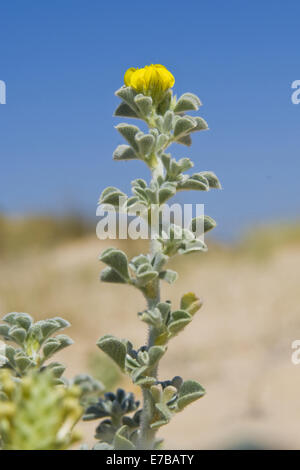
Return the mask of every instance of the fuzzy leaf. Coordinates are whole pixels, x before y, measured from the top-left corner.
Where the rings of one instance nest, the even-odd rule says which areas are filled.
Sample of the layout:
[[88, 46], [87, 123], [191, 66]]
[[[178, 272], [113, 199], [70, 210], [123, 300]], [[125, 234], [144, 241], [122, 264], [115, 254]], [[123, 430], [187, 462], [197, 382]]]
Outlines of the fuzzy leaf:
[[9, 331], [9, 335], [14, 341], [20, 345], [23, 345], [27, 334], [25, 329], [17, 327], [11, 327]]
[[113, 187], [107, 187], [102, 193], [99, 199], [99, 204], [110, 204], [114, 206], [119, 206], [120, 200], [120, 198], [126, 198], [126, 195], [121, 191], [117, 188]]
[[172, 284], [176, 281], [178, 277], [178, 273], [172, 270], [168, 270], [170, 269], [163, 271], [162, 270], [159, 274], [159, 278], [164, 280], [170, 284]]
[[126, 283], [126, 281], [113, 269], [109, 267], [107, 267], [103, 269], [101, 273], [100, 278], [102, 282], [119, 283]]
[[191, 135], [186, 135], [184, 136], [183, 136], [178, 139], [176, 139], [176, 142], [183, 145], [188, 146], [188, 147], [191, 146], [192, 142], [192, 140], [190, 136]]
[[177, 138], [181, 137], [191, 132], [196, 126], [197, 125], [194, 119], [186, 116], [185, 117], [179, 118], [176, 123], [174, 129], [174, 137]]
[[198, 382], [191, 380], [190, 380], [183, 382], [183, 383], [179, 391], [179, 393], [177, 403], [177, 409], [180, 411], [188, 405], [193, 402], [201, 398], [205, 395], [205, 390]]
[[212, 172], [200, 172], [199, 174], [206, 178], [208, 180], [210, 189], [211, 188], [218, 189], [222, 189], [221, 183], [220, 182], [217, 176]]
[[178, 100], [174, 109], [174, 112], [177, 113], [185, 112], [191, 110], [198, 110], [201, 105], [201, 102], [197, 96], [191, 93], [184, 93]]
[[134, 89], [130, 87], [123, 86], [115, 92], [115, 95], [122, 99], [125, 102], [136, 112], [138, 111], [138, 109], [135, 103], [134, 98], [135, 98], [137, 94]]
[[158, 361], [159, 361], [166, 351], [166, 347], [160, 346], [152, 346], [149, 350], [149, 366], [153, 367], [154, 366], [156, 365]]
[[9, 335], [8, 334], [10, 327], [7, 325], [4, 324], [0, 325], [0, 336], [5, 337], [3, 338], [7, 339]]
[[43, 353], [45, 358], [48, 358], [52, 356], [60, 347], [60, 342], [58, 341], [54, 338], [49, 338], [51, 339], [47, 340], [43, 348]]
[[120, 250], [112, 248], [104, 250], [100, 256], [100, 261], [106, 264], [113, 269], [127, 282], [130, 278], [128, 268], [128, 260], [126, 255]]
[[136, 143], [135, 138], [136, 134], [141, 131], [140, 130], [137, 126], [124, 123], [123, 123], [116, 125], [116, 128], [119, 132], [135, 150], [138, 150], [138, 147]]
[[126, 117], [139, 119], [140, 117], [127, 103], [123, 102], [117, 107], [117, 108], [114, 113], [114, 116], [119, 117]]
[[169, 409], [167, 405], [163, 403], [157, 403], [156, 402], [155, 407], [159, 412], [161, 418], [150, 425], [151, 428], [155, 429], [167, 424], [168, 424], [171, 419], [172, 415], [172, 413]]
[[155, 142], [155, 138], [150, 134], [142, 134], [141, 132], [141, 135], [136, 135], [136, 139], [135, 139], [139, 149], [139, 151], [143, 157], [144, 156], [150, 154], [153, 149]]
[[119, 145], [115, 150], [113, 154], [113, 159], [116, 160], [127, 160], [138, 159], [138, 155], [137, 155], [132, 147], [127, 145], [121, 144], [123, 145]]
[[198, 236], [211, 230], [217, 226], [216, 221], [209, 216], [205, 215], [204, 216], [200, 216], [192, 219], [190, 225], [189, 229]]
[[128, 439], [128, 428], [125, 424], [116, 432], [113, 443], [113, 448], [116, 450], [135, 450], [136, 448], [134, 444]]
[[162, 204], [164, 203], [174, 195], [176, 194], [176, 185], [171, 183], [164, 183], [164, 185], [160, 188], [159, 193], [159, 203]]
[[120, 340], [115, 337], [111, 335], [105, 335], [98, 340], [97, 345], [103, 352], [105, 352], [123, 371], [125, 366], [125, 360], [127, 352], [127, 347], [124, 341]]
[[146, 117], [151, 113], [152, 107], [152, 98], [147, 96], [145, 96], [142, 94], [137, 94], [139, 95], [135, 96], [134, 101], [138, 108], [141, 113]]

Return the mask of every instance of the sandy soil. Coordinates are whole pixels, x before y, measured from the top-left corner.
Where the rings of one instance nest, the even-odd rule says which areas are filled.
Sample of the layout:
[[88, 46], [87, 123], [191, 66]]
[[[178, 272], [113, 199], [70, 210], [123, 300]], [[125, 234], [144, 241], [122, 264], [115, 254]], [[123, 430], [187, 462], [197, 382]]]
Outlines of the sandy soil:
[[[178, 375], [199, 380], [207, 390], [207, 395], [180, 414], [166, 427], [161, 429], [160, 435], [165, 438], [165, 448], [194, 449], [248, 447], [300, 449], [300, 366], [291, 364], [292, 341], [300, 338], [300, 304], [299, 300], [300, 250], [295, 247], [280, 248], [269, 257], [261, 260], [241, 255], [235, 256], [226, 251], [215, 256], [203, 254], [192, 258], [186, 257], [176, 265], [181, 275], [175, 286], [163, 286], [162, 299], [170, 299], [177, 306], [183, 293], [193, 291], [204, 298], [204, 305], [184, 332], [170, 343], [169, 350], [160, 367], [159, 376], [164, 380]], [[144, 299], [131, 287], [99, 283], [100, 265], [97, 261], [97, 254], [109, 244], [90, 238], [83, 240], [64, 245], [42, 254], [28, 254], [17, 259], [1, 262], [0, 285], [0, 312], [4, 314], [10, 311], [26, 311], [38, 318], [61, 315], [73, 324], [67, 333], [76, 340], [75, 345], [61, 353], [60, 357], [68, 366], [68, 376], [86, 370], [90, 352], [97, 354], [96, 341], [102, 335], [108, 333], [128, 338], [138, 347], [146, 339], [145, 325], [138, 320], [136, 312], [144, 308]], [[82, 424], [91, 442], [94, 423]]]

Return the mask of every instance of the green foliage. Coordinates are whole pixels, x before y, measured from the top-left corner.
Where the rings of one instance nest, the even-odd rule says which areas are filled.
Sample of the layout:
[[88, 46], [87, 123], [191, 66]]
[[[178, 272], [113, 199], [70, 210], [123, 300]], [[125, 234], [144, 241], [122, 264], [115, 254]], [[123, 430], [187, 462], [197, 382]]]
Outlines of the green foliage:
[[[0, 336], [5, 342], [0, 344], [0, 433], [2, 446], [6, 449], [66, 449], [79, 437], [72, 429], [82, 414], [85, 421], [100, 420], [96, 428], [94, 450], [115, 450], [160, 449], [162, 439], [156, 439], [157, 430], [168, 423], [174, 415], [205, 395], [205, 390], [198, 382], [175, 376], [172, 380], [158, 381], [159, 360], [167, 353], [168, 342], [184, 330], [203, 304], [193, 292], [182, 296], [179, 308], [172, 309], [171, 303], [160, 299], [160, 282], [174, 283], [178, 277], [177, 272], [167, 268], [167, 263], [176, 255], [207, 251], [202, 235], [215, 227], [217, 222], [206, 215], [191, 220], [189, 228], [183, 228], [173, 223], [166, 227], [160, 223], [151, 241], [150, 253], [129, 257], [120, 248], [107, 248], [100, 254], [100, 261], [106, 265], [101, 274], [101, 280], [105, 282], [127, 284], [138, 289], [145, 297], [148, 306], [137, 316], [149, 326], [148, 342], [137, 349], [126, 339], [119, 339], [109, 333], [98, 340], [97, 346], [117, 368], [129, 376], [133, 384], [140, 387], [143, 397], [142, 407], [132, 393], [127, 393], [122, 389], [101, 396], [106, 385], [83, 373], [70, 380], [62, 379], [65, 367], [58, 362], [47, 362], [57, 352], [73, 343], [67, 335], [57, 333], [70, 325], [60, 317], [34, 322], [32, 317], [24, 312], [6, 314], [0, 327]], [[209, 129], [203, 117], [188, 115], [188, 111], [197, 111], [201, 105], [199, 98], [191, 93], [185, 93], [177, 100], [168, 87], [161, 89], [156, 77], [172, 77], [167, 83], [173, 83], [172, 75], [161, 70], [154, 76], [156, 85], [149, 83], [147, 96], [128, 86], [121, 87], [115, 94], [122, 100], [114, 115], [140, 119], [146, 123], [148, 131], [144, 132], [136, 125], [121, 123], [115, 127], [126, 142], [115, 149], [113, 156], [118, 161], [137, 159], [143, 161], [151, 171], [151, 180], [147, 182], [139, 178], [133, 181], [130, 197], [114, 186], [107, 187], [100, 196], [99, 203], [103, 208], [115, 208], [130, 215], [138, 213], [147, 225], [150, 234], [156, 216], [160, 217], [165, 204], [180, 191], [187, 190], [207, 191], [222, 188], [217, 177], [211, 170], [186, 174], [194, 165], [190, 158], [173, 159], [165, 150], [173, 143], [190, 146], [192, 133]]]
[[53, 377], [50, 371], [41, 373], [34, 370], [17, 382], [8, 370], [1, 370], [0, 375], [0, 387], [2, 394], [0, 400], [0, 432], [3, 449], [8, 450], [64, 450], [79, 440], [81, 436], [77, 431], [73, 431], [74, 426], [82, 415], [82, 409], [79, 403], [80, 389], [74, 386], [68, 388], [54, 384]]
[[[159, 445], [155, 439], [155, 432], [159, 427], [168, 423], [173, 415], [204, 395], [205, 391], [201, 385], [191, 380], [184, 381], [178, 377], [166, 382], [157, 382], [157, 370], [159, 361], [166, 352], [168, 342], [182, 331], [192, 320], [194, 315], [203, 305], [193, 292], [186, 294], [182, 297], [179, 310], [172, 310], [170, 302], [161, 302], [159, 285], [161, 279], [171, 284], [175, 282], [178, 276], [176, 272], [165, 267], [172, 256], [197, 252], [205, 252], [207, 248], [203, 240], [203, 234], [215, 227], [217, 223], [210, 217], [206, 215], [191, 220], [189, 229], [171, 223], [168, 227], [159, 226], [156, 239], [152, 240], [150, 253], [136, 256], [130, 260], [121, 250], [113, 248], [106, 249], [100, 256], [100, 260], [108, 266], [101, 273], [101, 281], [117, 283], [126, 283], [140, 289], [147, 301], [147, 309], [138, 315], [149, 327], [148, 343], [135, 351], [129, 341], [121, 340], [109, 335], [100, 338], [97, 344], [121, 369], [131, 377], [133, 383], [141, 387], [144, 399], [143, 408], [139, 413], [140, 423], [132, 434], [128, 422], [118, 421], [118, 428], [105, 421], [100, 424], [101, 433], [97, 436], [101, 442], [94, 448], [103, 449], [116, 449], [155, 448]], [[163, 205], [179, 191], [186, 190], [208, 191], [222, 187], [214, 172], [205, 171], [188, 174], [184, 173], [193, 167], [193, 162], [188, 158], [175, 159], [165, 152], [167, 147], [173, 143], [191, 146], [191, 133], [208, 129], [208, 125], [202, 117], [186, 115], [187, 111], [197, 111], [201, 105], [199, 98], [191, 93], [184, 93], [178, 100], [168, 89], [160, 103], [153, 104], [151, 97], [138, 93], [132, 87], [124, 86], [115, 93], [122, 101], [115, 113], [116, 116], [134, 117], [145, 121], [149, 128], [149, 133], [142, 132], [138, 126], [124, 123], [115, 126], [128, 144], [118, 146], [114, 153], [114, 160], [125, 160], [138, 159], [144, 161], [151, 170], [152, 178], [149, 184], [142, 178], [132, 181], [132, 196], [126, 196], [116, 188], [107, 188], [101, 195], [100, 204], [111, 203], [116, 207], [118, 197], [122, 196], [121, 210], [131, 214], [138, 213], [148, 224], [150, 229], [152, 222], [151, 206], [156, 205], [158, 214], [162, 212]]]
[[43, 320], [34, 323], [33, 319], [29, 314], [25, 313], [12, 312], [6, 315], [2, 319], [4, 323], [0, 325], [0, 337], [9, 342], [14, 343], [14, 347], [10, 344], [5, 346], [2, 352], [1, 357], [0, 367], [12, 369], [17, 376], [23, 376], [31, 369], [41, 370], [45, 368], [51, 369], [56, 379], [56, 383], [61, 383], [61, 377], [65, 369], [63, 365], [57, 362], [51, 363], [45, 366], [45, 362], [51, 358], [55, 353], [74, 343], [67, 335], [61, 334], [55, 336], [51, 336], [65, 328], [70, 326], [69, 322], [59, 317], [55, 317], [51, 319]]

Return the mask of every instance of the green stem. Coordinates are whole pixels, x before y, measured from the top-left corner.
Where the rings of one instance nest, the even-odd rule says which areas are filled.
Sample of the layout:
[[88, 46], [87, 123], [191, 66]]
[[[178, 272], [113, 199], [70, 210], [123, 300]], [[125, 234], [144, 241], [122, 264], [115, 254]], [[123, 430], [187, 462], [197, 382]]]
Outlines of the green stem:
[[[153, 449], [156, 430], [151, 429], [150, 425], [151, 423], [154, 411], [153, 399], [150, 390], [146, 387], [142, 387], [143, 397], [143, 409], [141, 419], [140, 437], [140, 441], [139, 445], [140, 449], [145, 449], [149, 450]], [[159, 280], [155, 280], [153, 284], [153, 289], [154, 295], [147, 298], [148, 309], [154, 308], [160, 301], [160, 284]], [[154, 328], [150, 325], [148, 332], [148, 337], [147, 344], [148, 348], [154, 345], [157, 334]], [[156, 240], [151, 240], [151, 254], [154, 255], [158, 249]], [[152, 377], [157, 378], [157, 366], [153, 368], [149, 374]]]

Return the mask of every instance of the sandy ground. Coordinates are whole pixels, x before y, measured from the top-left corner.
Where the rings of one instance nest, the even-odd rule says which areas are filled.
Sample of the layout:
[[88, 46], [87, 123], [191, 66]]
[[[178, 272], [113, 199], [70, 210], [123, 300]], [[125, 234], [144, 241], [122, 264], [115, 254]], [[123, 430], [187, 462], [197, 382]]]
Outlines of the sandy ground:
[[[182, 294], [192, 291], [204, 298], [204, 305], [184, 332], [170, 343], [168, 351], [160, 366], [159, 377], [164, 380], [177, 375], [198, 380], [207, 390], [206, 396], [175, 417], [171, 423], [159, 432], [165, 439], [165, 448], [182, 449], [211, 449], [241, 447], [300, 449], [300, 367], [291, 363], [291, 343], [300, 337], [300, 293], [299, 289], [300, 269], [300, 249], [295, 246], [277, 249], [271, 256], [261, 260], [243, 255], [237, 256], [225, 251], [214, 255], [203, 255], [182, 258], [177, 266], [181, 276], [174, 286], [163, 286], [162, 299], [170, 299], [176, 308]], [[95, 345], [98, 338], [107, 333], [129, 338], [137, 348], [145, 341], [146, 327], [137, 318], [137, 311], [144, 309], [144, 301], [140, 293], [127, 286], [103, 284], [99, 282], [100, 263], [96, 260], [99, 253], [107, 244], [91, 237], [80, 241], [69, 243], [41, 254], [24, 255], [15, 259], [1, 262], [0, 285], [0, 312], [4, 314], [10, 311], [25, 311], [38, 318], [61, 315], [73, 324], [67, 332], [77, 343], [59, 355], [68, 367], [67, 376], [86, 371], [89, 355], [98, 351]], [[81, 424], [91, 443], [95, 423]]]

